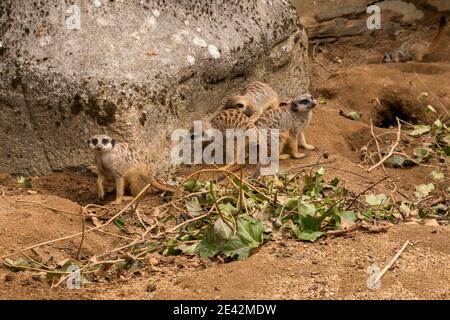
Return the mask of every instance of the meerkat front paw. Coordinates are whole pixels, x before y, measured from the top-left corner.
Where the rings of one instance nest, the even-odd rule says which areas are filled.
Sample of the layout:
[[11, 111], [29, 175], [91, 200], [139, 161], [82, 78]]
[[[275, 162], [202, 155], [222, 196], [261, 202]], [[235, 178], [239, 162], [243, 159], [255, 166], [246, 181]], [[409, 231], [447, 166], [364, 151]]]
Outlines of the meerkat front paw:
[[307, 150], [311, 150], [311, 151], [316, 149], [316, 147], [312, 145], [306, 144], [302, 145], [303, 148]]
[[306, 155], [302, 153], [293, 153], [293, 157], [296, 159], [300, 159], [306, 157]]
[[290, 158], [290, 154], [280, 154], [279, 159], [280, 160], [286, 160]]

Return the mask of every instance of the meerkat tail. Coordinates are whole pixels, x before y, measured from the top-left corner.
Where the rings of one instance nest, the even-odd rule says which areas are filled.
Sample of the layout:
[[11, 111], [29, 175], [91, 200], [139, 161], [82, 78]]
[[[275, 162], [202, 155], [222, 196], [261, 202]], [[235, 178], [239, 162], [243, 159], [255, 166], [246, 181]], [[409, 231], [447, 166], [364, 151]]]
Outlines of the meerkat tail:
[[150, 182], [153, 187], [161, 191], [176, 193], [177, 191], [178, 190], [168, 185], [166, 185], [158, 181], [154, 176], [150, 176]]
[[430, 44], [428, 50], [428, 52], [432, 52], [438, 45], [444, 33], [446, 25], [447, 25], [447, 20], [445, 16], [441, 16], [438, 31], [433, 39]]

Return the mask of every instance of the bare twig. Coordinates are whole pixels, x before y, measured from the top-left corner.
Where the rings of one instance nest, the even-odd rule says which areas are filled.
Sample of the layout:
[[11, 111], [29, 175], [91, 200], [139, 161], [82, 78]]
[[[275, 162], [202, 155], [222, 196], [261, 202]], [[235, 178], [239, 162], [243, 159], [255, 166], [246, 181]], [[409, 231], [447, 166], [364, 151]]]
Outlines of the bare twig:
[[396, 140], [391, 147], [391, 148], [388, 154], [383, 157], [380, 161], [369, 169], [368, 172], [370, 172], [372, 171], [381, 165], [388, 159], [392, 156], [396, 148], [400, 142], [401, 134], [401, 124], [398, 118], [397, 117], [398, 130], [397, 134], [397, 138]]
[[369, 187], [357, 195], [350, 204], [350, 205], [347, 206], [346, 210], [349, 210], [358, 199], [364, 194], [375, 187], [376, 186], [391, 176], [385, 176], [380, 180], [374, 183]]
[[408, 239], [403, 246], [394, 257], [386, 266], [376, 278], [375, 277], [374, 284], [377, 284], [388, 270], [390, 269], [395, 262], [400, 256], [401, 254], [406, 248], [410, 243], [410, 242]]
[[439, 104], [448, 116], [450, 116], [450, 114], [449, 112], [444, 105], [440, 100], [429, 88], [424, 82], [420, 76], [415, 72], [414, 73], [426, 90], [431, 93], [434, 98]]
[[77, 252], [76, 259], [79, 260], [80, 255], [82, 247], [84, 242], [85, 236], [85, 208], [83, 207], [81, 207], [82, 217], [82, 233], [79, 247]]
[[[370, 117], [370, 121], [371, 133], [375, 141], [378, 153], [379, 159], [377, 160], [381, 161], [382, 157], [380, 146], [378, 142], [378, 139], [374, 132], [373, 121], [372, 122], [372, 117]], [[384, 172], [387, 173], [383, 163], [381, 165]]]
[[329, 73], [334, 73], [331, 71], [326, 67], [319, 61], [317, 59], [315, 56], [315, 52], [316, 48], [320, 43], [320, 41], [318, 41], [314, 47], [313, 49], [312, 56], [312, 57], [314, 61], [315, 62], [319, 65], [326, 71]]
[[27, 200], [17, 200], [14, 202], [21, 203], [32, 204], [44, 207], [53, 211], [67, 214], [77, 216], [81, 216], [81, 214], [56, 208], [45, 204], [33, 201]]
[[[130, 207], [136, 203], [147, 191], [151, 187], [150, 183], [129, 203], [121, 210], [112, 217], [106, 222], [103, 224], [93, 228], [91, 228], [85, 231], [85, 234], [102, 228], [108, 225], [127, 210]], [[80, 232], [75, 234], [47, 241], [34, 245], [25, 248], [10, 254], [5, 255], [0, 257], [0, 260], [13, 256], [22, 252], [25, 252], [32, 249], [57, 242], [75, 238], [80, 236], [84, 233]]]

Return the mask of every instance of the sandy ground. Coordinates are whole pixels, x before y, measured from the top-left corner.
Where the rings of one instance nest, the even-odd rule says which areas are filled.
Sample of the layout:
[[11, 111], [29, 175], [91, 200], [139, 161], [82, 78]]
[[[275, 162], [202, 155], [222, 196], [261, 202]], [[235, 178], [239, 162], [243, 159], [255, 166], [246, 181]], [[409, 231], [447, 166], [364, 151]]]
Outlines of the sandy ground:
[[[143, 269], [103, 283], [92, 283], [79, 290], [68, 290], [64, 285], [53, 289], [48, 282], [36, 276], [35, 271], [17, 272], [0, 269], [0, 299], [289, 299], [450, 299], [450, 229], [449, 225], [406, 223], [400, 223], [384, 233], [370, 234], [357, 231], [343, 237], [325, 238], [315, 243], [306, 243], [289, 240], [268, 242], [247, 260], [228, 263], [202, 261], [198, 258], [154, 256], [152, 261]], [[317, 151], [307, 151], [307, 159], [283, 161], [283, 167], [294, 167], [313, 162], [321, 152], [327, 150], [333, 163], [327, 170], [329, 177], [340, 176], [347, 188], [359, 193], [385, 175], [381, 169], [367, 174], [367, 167], [361, 166], [357, 151], [371, 139], [370, 122], [372, 118], [377, 134], [393, 130], [396, 115], [412, 123], [433, 121], [416, 98], [421, 92], [432, 91], [446, 107], [450, 105], [450, 31], [447, 31], [440, 47], [426, 62], [389, 65], [375, 64], [388, 48], [400, 45], [385, 30], [368, 36], [357, 36], [318, 46], [315, 51], [311, 72], [312, 92], [322, 100], [306, 133], [309, 142], [318, 147]], [[29, 202], [37, 202], [75, 213], [80, 206], [96, 202], [95, 176], [86, 173], [66, 171], [32, 179], [33, 186], [31, 194], [19, 186], [16, 179], [7, 174], [0, 174], [0, 257], [33, 244], [80, 232], [82, 223], [79, 217], [55, 211]], [[430, 182], [431, 167], [420, 166], [407, 169], [387, 169], [390, 178], [375, 188], [374, 192], [385, 192], [398, 199], [411, 196], [416, 185]], [[77, 254], [79, 239], [75, 238], [39, 248], [33, 254], [45, 260], [60, 261]], [[93, 232], [85, 238], [82, 254], [88, 256], [105, 252], [127, 241], [116, 236]], [[383, 268], [408, 239], [411, 243], [394, 266], [383, 278], [380, 289], [372, 291], [367, 288], [368, 268], [375, 267]], [[430, 18], [420, 27], [406, 26], [402, 32], [404, 38], [415, 36], [430, 38], [436, 30]], [[146, 198], [141, 207], [141, 214], [151, 216], [153, 206], [162, 202], [157, 196]], [[363, 112], [361, 121], [353, 121], [338, 115], [340, 110]], [[106, 232], [122, 235], [113, 224]], [[448, 179], [439, 186], [439, 190], [445, 190]], [[449, 169], [440, 167], [448, 177]], [[180, 169], [180, 175], [192, 169]], [[107, 200], [113, 199], [112, 193]]]

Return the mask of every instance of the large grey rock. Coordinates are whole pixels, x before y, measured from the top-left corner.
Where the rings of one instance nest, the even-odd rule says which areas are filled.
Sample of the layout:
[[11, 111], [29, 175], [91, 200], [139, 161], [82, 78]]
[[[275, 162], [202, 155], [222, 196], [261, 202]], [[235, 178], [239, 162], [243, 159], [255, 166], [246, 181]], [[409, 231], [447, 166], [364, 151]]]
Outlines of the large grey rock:
[[[134, 1], [93, 0], [73, 1], [51, 0], [1, 0], [0, 6], [0, 171], [25, 174], [41, 174], [70, 167], [91, 167], [93, 162], [87, 151], [86, 139], [93, 133], [108, 132], [119, 140], [131, 143], [149, 153], [159, 171], [166, 170], [172, 166], [169, 159], [171, 144], [170, 135], [173, 129], [189, 127], [193, 120], [204, 117], [218, 108], [226, 96], [240, 90], [251, 80], [266, 80], [285, 98], [308, 88], [307, 65], [307, 37], [299, 27], [295, 9], [285, 0], [226, 0], [158, 0]], [[80, 8], [80, 29], [70, 29], [76, 26], [74, 3]]]

